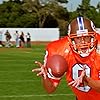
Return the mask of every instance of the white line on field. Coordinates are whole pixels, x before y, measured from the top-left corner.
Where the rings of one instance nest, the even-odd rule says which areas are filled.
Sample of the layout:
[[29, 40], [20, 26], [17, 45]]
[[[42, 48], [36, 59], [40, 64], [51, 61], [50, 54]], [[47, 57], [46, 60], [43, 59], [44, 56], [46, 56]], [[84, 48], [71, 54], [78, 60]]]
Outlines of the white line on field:
[[0, 96], [0, 98], [10, 98], [15, 97], [13, 98], [26, 97], [40, 97], [53, 96], [74, 96], [74, 94], [40, 94], [36, 95], [8, 95]]
[[10, 73], [14, 72], [15, 73], [20, 72], [18, 73], [25, 72], [31, 72], [32, 74], [32, 71], [31, 70], [25, 71], [17, 71], [13, 70], [15, 71], [0, 71], [0, 73], [3, 72], [1, 73], [7, 72], [5, 73]]
[[8, 83], [17, 82], [31, 82], [42, 81], [40, 80], [14, 80], [8, 81], [9, 80], [5, 81], [0, 81], [0, 83], [7, 83], [10, 82]]
[[[7, 59], [6, 60], [2, 59], [0, 59], [0, 61], [6, 62], [9, 61], [20, 61], [18, 59], [11, 59], [7, 57], [6, 56]], [[20, 60], [21, 62], [24, 61], [34, 61], [30, 59], [22, 59]]]

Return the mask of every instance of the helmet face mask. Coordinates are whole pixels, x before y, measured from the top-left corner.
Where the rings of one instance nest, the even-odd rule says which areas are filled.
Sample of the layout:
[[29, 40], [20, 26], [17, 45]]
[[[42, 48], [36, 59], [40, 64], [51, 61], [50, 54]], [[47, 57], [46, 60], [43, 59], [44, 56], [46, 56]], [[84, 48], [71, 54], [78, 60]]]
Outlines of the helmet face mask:
[[[69, 36], [70, 40], [70, 45], [73, 51], [77, 53], [83, 57], [88, 56], [91, 51], [93, 51], [96, 46], [96, 37], [95, 39], [96, 35], [95, 37], [96, 33], [92, 32], [91, 33], [87, 33], [90, 35], [81, 36], [77, 36], [73, 35], [75, 36], [71, 35]], [[84, 35], [84, 34], [83, 33], [83, 35]]]
[[[72, 24], [70, 27], [70, 29], [69, 33], [70, 31], [69, 36], [70, 46], [74, 52], [78, 54], [83, 57], [85, 57], [89, 55], [90, 53], [91, 52], [95, 49], [96, 45], [96, 32], [89, 26], [88, 25], [88, 23], [86, 24], [87, 23], [83, 24], [84, 25], [82, 29], [82, 24], [81, 25], [80, 23], [76, 21], [80, 21], [81, 21], [81, 24], [83, 21], [83, 17], [79, 17], [79, 18], [76, 19], [78, 20], [74, 20], [71, 24]], [[74, 22], [75, 25], [73, 25], [76, 27], [73, 28], [74, 27], [72, 26], [73, 24]], [[73, 29], [75, 30], [73, 31], [72, 29], [71, 31], [71, 26], [72, 28]], [[85, 24], [87, 25], [86, 29], [85, 27]], [[92, 29], [91, 31], [87, 30], [89, 29]], [[91, 22], [90, 23], [92, 22], [89, 20], [87, 20]], [[77, 28], [78, 26], [79, 28], [80, 29]], [[81, 26], [82, 30], [80, 28]], [[75, 22], [76, 22], [76, 24], [75, 24]]]

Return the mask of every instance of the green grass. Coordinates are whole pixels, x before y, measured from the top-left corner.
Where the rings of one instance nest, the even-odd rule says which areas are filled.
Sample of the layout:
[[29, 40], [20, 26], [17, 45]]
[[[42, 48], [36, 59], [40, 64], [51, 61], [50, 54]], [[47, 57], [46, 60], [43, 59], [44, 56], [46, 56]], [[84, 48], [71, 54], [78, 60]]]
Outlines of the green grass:
[[62, 80], [59, 86], [56, 91], [52, 94], [47, 94], [44, 89], [41, 83], [41, 78], [36, 76], [36, 73], [32, 73], [31, 70], [34, 68], [39, 67], [33, 63], [35, 62], [33, 61], [37, 60], [43, 62], [43, 58], [45, 54], [45, 45], [35, 45], [31, 48], [0, 48], [0, 100], [41, 100], [75, 100], [75, 98], [71, 91], [67, 86], [67, 84], [65, 80], [65, 76]]

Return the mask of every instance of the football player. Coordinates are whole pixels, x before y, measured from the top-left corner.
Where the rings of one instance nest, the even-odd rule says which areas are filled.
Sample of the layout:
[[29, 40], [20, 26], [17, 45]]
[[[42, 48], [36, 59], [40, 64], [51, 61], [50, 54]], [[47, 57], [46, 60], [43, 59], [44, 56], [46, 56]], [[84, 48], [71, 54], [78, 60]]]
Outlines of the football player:
[[40, 62], [36, 61], [36, 63], [41, 67], [31, 70], [34, 72], [38, 72], [37, 76], [43, 76], [43, 84], [48, 93], [51, 93], [56, 90], [57, 87], [61, 79], [61, 77], [57, 78], [49, 75], [45, 68], [46, 62], [47, 61], [49, 56], [56, 54], [62, 55], [66, 60], [68, 64], [68, 69], [66, 73], [66, 78], [68, 82], [68, 86], [69, 85], [76, 96], [77, 98], [77, 100], [98, 100], [96, 99], [100, 98], [100, 63], [99, 65], [100, 59], [100, 36], [98, 32], [96, 30], [94, 25], [92, 21], [86, 18], [80, 17], [75, 18], [77, 19], [72, 20], [72, 21], [69, 26], [68, 31], [68, 36], [65, 37], [50, 43], [47, 47], [46, 52], [44, 63], [43, 66]]

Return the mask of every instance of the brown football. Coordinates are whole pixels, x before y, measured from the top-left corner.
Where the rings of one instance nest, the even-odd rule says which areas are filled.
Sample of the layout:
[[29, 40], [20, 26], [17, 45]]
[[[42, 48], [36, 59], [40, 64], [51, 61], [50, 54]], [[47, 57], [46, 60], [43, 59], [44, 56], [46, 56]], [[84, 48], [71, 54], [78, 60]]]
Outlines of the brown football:
[[51, 71], [52, 75], [56, 77], [60, 77], [64, 75], [64, 74], [67, 70], [67, 62], [63, 56], [59, 55], [52, 55], [54, 56], [50, 56], [48, 59], [46, 64], [47, 70], [50, 69], [51, 69]]

